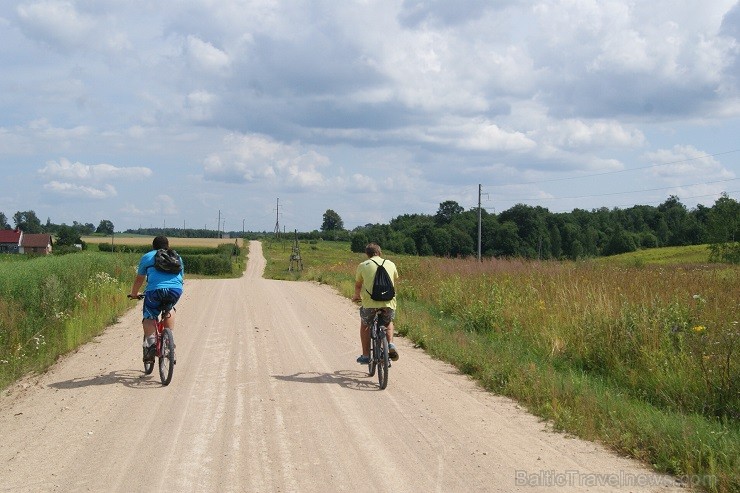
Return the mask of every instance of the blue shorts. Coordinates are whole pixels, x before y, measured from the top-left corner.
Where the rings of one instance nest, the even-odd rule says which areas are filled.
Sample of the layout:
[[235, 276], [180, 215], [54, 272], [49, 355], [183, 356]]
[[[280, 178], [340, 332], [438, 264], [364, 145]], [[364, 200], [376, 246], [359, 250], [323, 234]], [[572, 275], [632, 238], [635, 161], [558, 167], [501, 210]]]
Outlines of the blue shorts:
[[163, 288], [145, 292], [143, 308], [143, 318], [156, 320], [161, 312], [164, 311], [171, 310], [179, 299], [182, 293], [182, 289], [172, 288]]

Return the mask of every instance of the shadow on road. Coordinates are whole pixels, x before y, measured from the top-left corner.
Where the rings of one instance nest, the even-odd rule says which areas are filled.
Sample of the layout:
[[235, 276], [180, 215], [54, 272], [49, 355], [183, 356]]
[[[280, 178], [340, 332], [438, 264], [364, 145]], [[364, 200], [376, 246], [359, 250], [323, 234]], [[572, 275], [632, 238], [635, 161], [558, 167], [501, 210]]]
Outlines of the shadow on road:
[[161, 383], [157, 371], [149, 375], [144, 375], [142, 371], [132, 370], [123, 370], [119, 371], [113, 371], [106, 374], [85, 378], [77, 378], [49, 384], [49, 387], [60, 389], [72, 389], [95, 386], [110, 385], [123, 385], [127, 387], [140, 389], [144, 388], [161, 387]]
[[290, 375], [274, 375], [272, 377], [282, 381], [303, 383], [322, 384], [335, 384], [348, 389], [364, 391], [368, 391], [379, 390], [376, 379], [369, 377], [367, 373], [349, 370], [341, 370], [331, 373], [309, 372], [301, 372]]

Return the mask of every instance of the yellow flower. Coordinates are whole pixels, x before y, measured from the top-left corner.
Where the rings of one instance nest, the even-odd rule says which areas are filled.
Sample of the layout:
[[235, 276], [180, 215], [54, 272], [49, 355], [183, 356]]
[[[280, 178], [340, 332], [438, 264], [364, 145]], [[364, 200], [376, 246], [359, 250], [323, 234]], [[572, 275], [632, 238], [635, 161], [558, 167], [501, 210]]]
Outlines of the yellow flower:
[[699, 334], [703, 333], [706, 329], [705, 326], [699, 325], [698, 326], [694, 326], [692, 329], [695, 333]]

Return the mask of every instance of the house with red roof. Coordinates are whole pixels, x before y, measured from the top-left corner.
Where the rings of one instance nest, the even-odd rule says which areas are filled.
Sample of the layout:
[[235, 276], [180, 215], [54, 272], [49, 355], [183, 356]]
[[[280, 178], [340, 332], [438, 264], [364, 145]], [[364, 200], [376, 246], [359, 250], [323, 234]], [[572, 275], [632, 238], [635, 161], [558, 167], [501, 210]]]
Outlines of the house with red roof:
[[20, 253], [46, 255], [52, 253], [52, 238], [50, 234], [43, 233], [39, 234], [23, 234], [20, 244]]
[[13, 230], [6, 229], [4, 230], [0, 230], [0, 253], [20, 253], [20, 246], [23, 232], [17, 229]]
[[53, 243], [51, 234], [29, 234], [17, 229], [13, 230], [0, 230], [0, 253], [25, 254], [36, 254], [45, 255], [51, 253]]

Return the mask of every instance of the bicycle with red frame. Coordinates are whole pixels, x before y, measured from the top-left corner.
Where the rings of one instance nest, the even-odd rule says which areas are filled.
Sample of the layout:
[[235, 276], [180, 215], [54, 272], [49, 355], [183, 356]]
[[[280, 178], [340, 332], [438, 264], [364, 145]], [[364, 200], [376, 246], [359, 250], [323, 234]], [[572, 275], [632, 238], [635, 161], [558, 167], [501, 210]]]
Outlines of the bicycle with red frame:
[[[159, 373], [161, 382], [163, 386], [167, 386], [171, 381], [175, 364], [176, 365], [174, 336], [170, 328], [164, 326], [164, 321], [169, 318], [172, 307], [164, 307], [155, 321], [156, 333], [156, 351], [155, 356], [159, 361]], [[154, 366], [154, 361], [144, 361], [144, 368], [145, 374], [148, 375], [152, 373]], [[128, 298], [140, 300], [144, 298], [144, 293], [134, 297], [129, 294]]]

